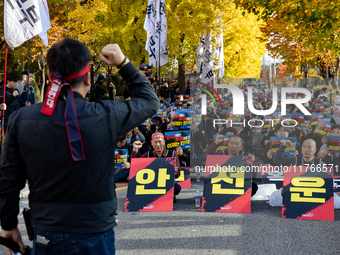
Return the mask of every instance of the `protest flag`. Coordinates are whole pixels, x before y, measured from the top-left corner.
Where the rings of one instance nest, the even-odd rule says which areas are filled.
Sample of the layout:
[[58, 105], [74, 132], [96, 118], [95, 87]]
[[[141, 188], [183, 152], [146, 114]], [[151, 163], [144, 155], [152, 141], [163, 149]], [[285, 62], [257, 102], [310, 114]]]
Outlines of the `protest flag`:
[[40, 1], [39, 2], [39, 6], [40, 14], [42, 25], [42, 32], [39, 33], [39, 36], [47, 48], [48, 44], [48, 40], [47, 31], [51, 28], [49, 12], [47, 1], [48, 0], [42, 0]]
[[[24, 0], [13, 1], [15, 0], [6, 0], [4, 7], [4, 25], [5, 39], [8, 45], [13, 49], [21, 45], [35, 36], [41, 33], [45, 33], [50, 27], [49, 20], [47, 1], [30, 0], [22, 1]], [[41, 13], [41, 7], [44, 7], [44, 11]], [[42, 41], [46, 44], [45, 40]]]
[[[6, 74], [7, 70], [7, 45], [13, 49], [23, 44], [24, 42], [29, 40], [33, 37], [38, 34], [46, 46], [48, 45], [47, 31], [50, 27], [50, 21], [47, 3], [47, 0], [40, 0], [42, 1], [34, 0], [16, 0], [18, 1], [10, 0], [6, 0], [4, 6], [4, 31], [6, 43], [5, 64], [5, 68], [3, 102], [4, 104], [5, 100]], [[3, 124], [2, 120], [1, 128], [1, 143], [4, 136]], [[2, 119], [4, 118], [4, 109], [2, 112]], [[28, 45], [28, 57], [29, 55], [29, 43]], [[29, 71], [29, 59], [28, 61], [28, 73]]]
[[158, 68], [164, 65], [168, 62], [167, 39], [167, 22], [166, 15], [165, 0], [149, 0], [146, 13], [146, 18], [144, 24], [144, 28], [147, 32], [147, 38], [145, 48], [149, 55], [149, 65], [153, 65]]
[[218, 45], [214, 49], [214, 56], [218, 58], [218, 65], [214, 68], [219, 69], [219, 78], [223, 78], [224, 76], [224, 57], [223, 38], [223, 34], [222, 23], [222, 19], [221, 14], [220, 14], [217, 20], [217, 22], [220, 27], [220, 29], [221, 33], [217, 35], [216, 41]]

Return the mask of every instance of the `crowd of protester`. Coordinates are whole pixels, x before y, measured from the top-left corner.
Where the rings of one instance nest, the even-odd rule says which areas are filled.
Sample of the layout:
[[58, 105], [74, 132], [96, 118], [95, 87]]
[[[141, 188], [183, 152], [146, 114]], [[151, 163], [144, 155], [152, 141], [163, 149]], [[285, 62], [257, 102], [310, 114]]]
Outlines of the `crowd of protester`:
[[[340, 125], [336, 123], [334, 107], [331, 103], [329, 90], [325, 87], [319, 91], [315, 92], [310, 101], [303, 105], [312, 115], [305, 116], [296, 105], [287, 105], [287, 114], [283, 116], [280, 112], [281, 108], [280, 103], [274, 113], [267, 116], [255, 115], [246, 108], [244, 116], [230, 114], [233, 105], [232, 96], [227, 90], [220, 94], [224, 106], [217, 106], [208, 100], [208, 107], [206, 116], [202, 116], [202, 123], [193, 123], [191, 141], [191, 165], [205, 165], [205, 161], [208, 155], [251, 155], [254, 162], [258, 165], [287, 166], [309, 166], [322, 168], [333, 166], [334, 175], [339, 175], [338, 166], [340, 162]], [[254, 107], [259, 110], [266, 110], [272, 108], [272, 90], [255, 91], [253, 95]], [[304, 94], [293, 93], [286, 95], [291, 98], [303, 98]], [[229, 120], [226, 124], [213, 124], [216, 119]], [[198, 90], [196, 108], [200, 109], [200, 92]], [[235, 142], [238, 138], [238, 152], [235, 153]], [[247, 88], [243, 92], [246, 100], [247, 97]], [[256, 141], [259, 137], [263, 137], [261, 141]], [[290, 121], [281, 122], [284, 118]], [[231, 119], [235, 124], [231, 125]], [[254, 136], [257, 129], [256, 139]]]
[[[172, 156], [174, 151], [179, 159], [179, 167], [199, 165], [204, 166], [208, 155], [249, 155], [253, 162], [272, 165], [286, 165], [323, 164], [340, 163], [340, 151], [329, 150], [328, 146], [329, 136], [340, 136], [340, 127], [333, 118], [334, 110], [329, 99], [329, 92], [324, 88], [314, 93], [312, 99], [305, 106], [309, 112], [317, 116], [316, 120], [311, 117], [302, 117], [301, 110], [294, 105], [288, 105], [286, 116], [280, 116], [280, 103], [278, 109], [270, 116], [258, 116], [251, 113], [247, 107], [243, 116], [237, 115], [232, 115], [233, 99], [231, 94], [228, 90], [224, 90], [219, 95], [223, 101], [221, 106], [218, 100], [208, 99], [207, 115], [201, 115], [201, 101], [202, 85], [198, 84], [192, 85], [188, 81], [185, 91], [185, 95], [180, 95], [177, 80], [163, 82], [161, 88], [155, 80], [150, 81], [161, 101], [161, 108], [158, 114], [147, 120], [116, 141], [117, 150], [127, 150], [128, 156], [125, 163], [116, 165], [115, 182], [128, 181], [129, 171], [131, 164], [131, 158], [148, 155], [163, 156]], [[7, 109], [5, 113], [4, 124], [6, 129], [6, 123], [11, 113], [21, 107], [35, 103], [34, 100], [27, 100], [27, 72], [23, 74], [23, 80], [19, 81], [18, 74], [8, 72], [6, 80], [6, 101]], [[183, 146], [167, 147], [166, 133], [176, 131], [190, 131], [190, 146], [183, 149]], [[255, 109], [264, 110], [272, 107], [272, 93], [269, 89], [255, 90], [253, 97]], [[189, 125], [180, 125], [173, 118], [177, 111], [181, 111], [184, 109], [190, 109], [190, 113], [184, 113], [184, 117]], [[324, 136], [317, 132], [319, 120], [323, 120], [327, 124], [331, 126]], [[163, 150], [157, 155], [156, 145], [152, 138], [157, 133], [164, 135], [157, 138], [163, 140], [162, 144]], [[96, 87], [96, 102], [101, 102], [104, 93], [102, 86], [98, 80]], [[255, 144], [254, 134], [259, 128], [263, 138], [260, 142]], [[284, 125], [280, 122], [283, 118], [296, 120], [296, 126], [292, 127], [291, 123]], [[275, 138], [282, 138], [279, 147], [273, 148], [271, 142]], [[216, 119], [226, 119], [229, 123], [213, 125]], [[289, 94], [293, 98], [299, 98], [304, 96], [300, 94]], [[286, 148], [293, 148], [293, 153], [285, 153]], [[242, 92], [247, 99], [247, 88]], [[269, 119], [280, 119], [280, 121], [265, 121]], [[130, 96], [126, 95], [125, 99], [129, 100]], [[109, 88], [114, 89], [114, 84]], [[231, 119], [235, 124], [231, 125]]]

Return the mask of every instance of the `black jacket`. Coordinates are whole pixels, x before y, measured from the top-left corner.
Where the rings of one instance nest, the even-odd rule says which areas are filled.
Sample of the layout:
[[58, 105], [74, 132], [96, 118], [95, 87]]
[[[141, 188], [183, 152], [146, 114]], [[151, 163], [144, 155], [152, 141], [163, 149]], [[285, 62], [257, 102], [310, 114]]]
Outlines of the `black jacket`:
[[[5, 98], [5, 102], [7, 106], [4, 116], [5, 119], [8, 119], [11, 114], [15, 111], [21, 108], [24, 104], [22, 100], [21, 99], [20, 95], [14, 97], [13, 94], [13, 93], [15, 90], [19, 92], [18, 89], [11, 89], [7, 87], [6, 86]], [[0, 92], [0, 101], [2, 104], [3, 100], [3, 87], [1, 87]]]
[[170, 98], [171, 96], [171, 89], [168, 87], [166, 87], [162, 86], [160, 90], [160, 96], [166, 98]]
[[102, 85], [100, 84], [99, 83], [96, 87], [95, 91], [96, 95], [96, 98], [102, 98], [104, 94], [104, 89]]
[[87, 103], [81, 95], [74, 91], [74, 98], [86, 160], [76, 162], [72, 159], [65, 125], [64, 114], [66, 101], [59, 100], [52, 117], [41, 113], [42, 103], [20, 109], [10, 116], [1, 161], [0, 184], [0, 218], [3, 229], [10, 230], [17, 226], [17, 217], [19, 209], [19, 193], [28, 178], [30, 193], [29, 200], [32, 222], [35, 227], [47, 231], [59, 232], [92, 233], [104, 232], [115, 226], [114, 165], [115, 144], [118, 137], [126, 133], [156, 113], [160, 106], [159, 101], [153, 89], [144, 74], [136, 69], [131, 62], [118, 71], [126, 82], [132, 96], [132, 100], [121, 102], [103, 100], [100, 104]]
[[275, 165], [280, 166], [278, 165], [287, 166], [302, 166], [314, 164], [315, 166], [323, 163], [322, 160], [319, 159], [314, 157], [315, 158], [311, 161], [313, 162], [304, 162], [303, 160], [302, 153], [298, 155], [290, 156], [283, 156], [284, 150], [285, 152], [285, 147], [282, 145], [281, 145], [276, 152], [273, 157], [273, 162], [274, 160]]

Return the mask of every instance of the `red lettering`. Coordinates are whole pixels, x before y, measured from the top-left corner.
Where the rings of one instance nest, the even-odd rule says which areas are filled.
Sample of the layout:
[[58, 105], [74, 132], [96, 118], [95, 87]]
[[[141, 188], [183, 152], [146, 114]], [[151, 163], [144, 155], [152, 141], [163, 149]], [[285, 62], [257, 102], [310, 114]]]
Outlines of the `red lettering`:
[[169, 135], [171, 136], [167, 136], [167, 140], [170, 140], [175, 139], [175, 135]]

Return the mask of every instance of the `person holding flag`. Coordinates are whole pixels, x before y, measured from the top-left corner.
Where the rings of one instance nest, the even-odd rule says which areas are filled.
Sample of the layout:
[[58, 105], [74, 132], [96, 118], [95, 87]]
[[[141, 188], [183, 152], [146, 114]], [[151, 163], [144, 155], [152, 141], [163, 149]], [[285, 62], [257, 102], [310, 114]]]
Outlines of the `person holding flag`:
[[[20, 46], [25, 42], [28, 41], [28, 70], [27, 74], [29, 74], [30, 52], [30, 45], [29, 40], [35, 36], [39, 35], [44, 44], [48, 47], [48, 40], [47, 31], [51, 28], [47, 0], [32, 0], [18, 1], [6, 0], [4, 3], [4, 33], [6, 42], [5, 47], [5, 68], [4, 72], [6, 78], [7, 66], [7, 58], [8, 46], [13, 49]], [[29, 101], [32, 88], [28, 86], [26, 89], [27, 101]], [[4, 138], [4, 130], [2, 125], [1, 132], [1, 144]], [[21, 96], [24, 86], [19, 86], [19, 93]], [[5, 87], [4, 85], [3, 95], [4, 93], [3, 102], [5, 104]], [[35, 104], [35, 94], [32, 99]], [[4, 119], [4, 110], [2, 113], [2, 119]], [[29, 85], [32, 82], [28, 82]], [[25, 104], [29, 106], [29, 103]]]
[[[5, 112], [4, 117], [4, 123], [2, 123], [5, 132], [6, 130], [7, 124], [9, 116], [14, 112], [22, 107], [23, 103], [22, 102], [17, 88], [19, 77], [16, 73], [10, 72], [11, 73], [7, 73], [6, 78], [5, 101], [6, 107], [8, 104], [8, 108]], [[0, 92], [0, 98], [4, 97], [2, 89]]]

